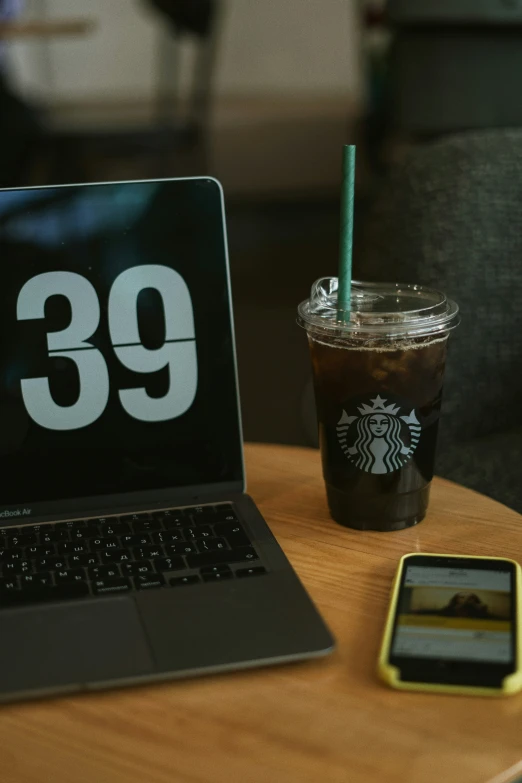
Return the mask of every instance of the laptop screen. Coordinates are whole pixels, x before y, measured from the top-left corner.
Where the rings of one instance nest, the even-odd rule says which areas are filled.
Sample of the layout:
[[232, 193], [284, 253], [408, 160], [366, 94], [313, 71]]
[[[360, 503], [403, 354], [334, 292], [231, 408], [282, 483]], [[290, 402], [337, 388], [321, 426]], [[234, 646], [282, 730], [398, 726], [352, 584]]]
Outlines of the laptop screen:
[[242, 481], [242, 460], [223, 208], [220, 187], [214, 179], [195, 179], [70, 186], [0, 192], [0, 513], [5, 507], [68, 499]]

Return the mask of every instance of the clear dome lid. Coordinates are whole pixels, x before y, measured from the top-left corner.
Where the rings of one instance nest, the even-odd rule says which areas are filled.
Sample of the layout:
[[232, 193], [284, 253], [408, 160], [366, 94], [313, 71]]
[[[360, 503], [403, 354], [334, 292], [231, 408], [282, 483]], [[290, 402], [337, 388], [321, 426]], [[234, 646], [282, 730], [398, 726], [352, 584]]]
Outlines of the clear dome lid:
[[345, 315], [343, 310], [338, 308], [338, 278], [321, 278], [313, 284], [310, 298], [298, 306], [298, 324], [309, 331], [328, 332], [331, 336], [362, 338], [400, 338], [429, 336], [448, 332], [460, 324], [459, 309], [456, 303], [449, 299], [441, 291], [412, 284], [352, 282], [350, 313]]

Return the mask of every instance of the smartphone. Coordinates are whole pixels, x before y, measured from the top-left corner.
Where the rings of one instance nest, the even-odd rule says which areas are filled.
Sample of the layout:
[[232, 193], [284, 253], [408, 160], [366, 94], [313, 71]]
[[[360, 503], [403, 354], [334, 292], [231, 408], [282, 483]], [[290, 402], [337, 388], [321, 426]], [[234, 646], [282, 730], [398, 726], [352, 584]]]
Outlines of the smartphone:
[[402, 558], [395, 578], [378, 667], [379, 676], [394, 688], [485, 695], [506, 695], [522, 690], [522, 668], [519, 612], [521, 604], [521, 568], [515, 561], [499, 558], [430, 554], [409, 554]]

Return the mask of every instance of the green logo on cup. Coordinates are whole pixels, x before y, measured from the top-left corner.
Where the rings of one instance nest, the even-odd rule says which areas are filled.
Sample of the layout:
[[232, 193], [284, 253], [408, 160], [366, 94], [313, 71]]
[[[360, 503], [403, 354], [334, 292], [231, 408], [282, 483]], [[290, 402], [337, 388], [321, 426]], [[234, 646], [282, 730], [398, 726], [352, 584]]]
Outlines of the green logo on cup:
[[357, 406], [358, 415], [350, 415], [345, 409], [337, 427], [337, 434], [342, 451], [352, 464], [359, 469], [372, 474], [382, 474], [391, 473], [399, 469], [409, 462], [417, 447], [421, 432], [421, 426], [414, 409], [408, 414], [400, 415], [402, 407], [393, 403], [387, 404], [388, 400], [378, 396], [368, 401], [373, 404], [363, 403]]

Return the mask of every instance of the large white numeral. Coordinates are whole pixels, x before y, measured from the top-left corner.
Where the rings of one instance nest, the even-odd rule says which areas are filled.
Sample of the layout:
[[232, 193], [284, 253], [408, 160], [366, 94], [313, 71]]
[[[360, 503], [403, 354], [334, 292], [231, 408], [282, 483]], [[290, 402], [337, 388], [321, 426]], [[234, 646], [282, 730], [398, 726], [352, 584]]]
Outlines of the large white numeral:
[[[162, 398], [149, 397], [144, 387], [119, 390], [121, 404], [130, 416], [143, 421], [154, 422], [163, 421], [180, 416], [188, 410], [193, 402], [197, 387], [197, 364], [193, 309], [188, 287], [180, 274], [168, 267], [157, 265], [132, 267], [120, 274], [114, 282], [109, 295], [109, 330], [117, 358], [133, 372], [146, 373], [154, 372], [169, 366], [169, 389]], [[146, 288], [154, 288], [161, 295], [165, 316], [165, 343], [160, 349], [150, 350], [141, 345], [129, 345], [129, 343], [141, 343], [138, 324], [137, 305], [138, 294]]]
[[181, 415], [189, 409], [194, 399], [197, 385], [197, 365], [195, 343], [192, 341], [180, 343], [167, 343], [158, 350], [148, 350], [142, 346], [115, 347], [116, 355], [124, 365], [135, 372], [152, 373], [169, 365], [170, 382], [167, 394], [161, 398], [150, 397], [144, 387], [120, 390], [119, 394], [122, 406], [131, 417], [144, 421], [155, 422], [168, 420]]
[[114, 345], [141, 343], [141, 337], [139, 331], [137, 309], [137, 300], [140, 292], [148, 288], [156, 289], [162, 298], [165, 316], [165, 341], [188, 339], [194, 341], [195, 335], [192, 302], [188, 288], [180, 274], [171, 268], [159, 265], [145, 265], [131, 268], [121, 273], [114, 281], [109, 296], [108, 310], [110, 335]]
[[[192, 406], [197, 388], [197, 359], [192, 301], [185, 281], [175, 270], [159, 265], [143, 265], [126, 270], [117, 277], [111, 288], [108, 305], [109, 330], [116, 355], [122, 364], [136, 373], [152, 373], [169, 366], [169, 389], [162, 398], [149, 397], [144, 387], [119, 390], [121, 404], [130, 416], [145, 422], [160, 422], [180, 416]], [[45, 318], [45, 305], [48, 298], [61, 294], [68, 299], [72, 314], [70, 324], [61, 331], [47, 333], [49, 355], [73, 360], [78, 371], [80, 392], [76, 402], [68, 407], [59, 405], [53, 400], [48, 377], [22, 379], [21, 386], [24, 403], [29, 414], [40, 426], [54, 430], [71, 430], [89, 426], [101, 416], [108, 402], [110, 383], [106, 362], [101, 352], [88, 342], [98, 327], [100, 319], [100, 307], [96, 291], [89, 281], [73, 272], [50, 272], [35, 276], [22, 287], [17, 302], [17, 316], [20, 321]], [[161, 295], [165, 316], [165, 344], [154, 351], [141, 345], [137, 308], [138, 294], [146, 288], [154, 288]]]
[[86, 340], [91, 337], [99, 325], [100, 317], [100, 307], [96, 292], [92, 284], [81, 275], [70, 272], [50, 272], [38, 275], [30, 279], [21, 289], [17, 303], [17, 320], [41, 319], [45, 317], [45, 305], [48, 298], [55, 295], [63, 295], [69, 300], [72, 314], [69, 326], [62, 331], [47, 333], [49, 351], [69, 350], [75, 348], [94, 348]]
[[54, 430], [70, 430], [85, 427], [97, 420], [105, 409], [109, 395], [109, 378], [106, 364], [102, 354], [87, 341], [99, 326], [100, 308], [95, 288], [82, 276], [69, 272], [51, 272], [35, 276], [24, 285], [20, 292], [17, 303], [17, 316], [19, 320], [44, 319], [46, 299], [54, 295], [63, 295], [69, 300], [72, 314], [71, 321], [66, 329], [47, 334], [48, 348], [53, 356], [68, 358], [74, 362], [78, 371], [80, 392], [77, 401], [71, 406], [57, 405], [52, 396], [48, 377], [21, 379], [22, 394], [27, 411], [36, 423], [43, 427]]

